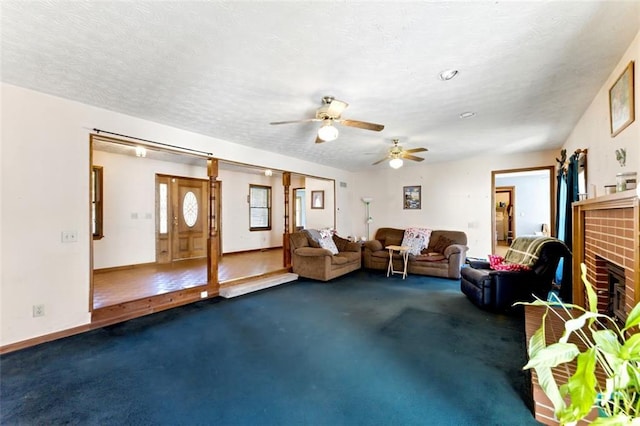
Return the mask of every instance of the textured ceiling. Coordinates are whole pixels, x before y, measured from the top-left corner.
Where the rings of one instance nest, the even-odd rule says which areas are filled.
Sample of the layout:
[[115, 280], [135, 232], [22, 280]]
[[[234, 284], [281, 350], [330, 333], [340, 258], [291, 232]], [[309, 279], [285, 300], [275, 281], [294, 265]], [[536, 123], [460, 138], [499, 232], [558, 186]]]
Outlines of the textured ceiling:
[[[490, 152], [509, 153], [559, 148], [640, 29], [640, 1], [431, 2], [356, 2], [348, 1], [264, 2], [260, 1], [172, 2], [37, 2], [1, 1], [1, 25], [2, 81], [218, 138], [347, 170], [375, 169], [371, 163], [383, 157], [393, 138], [399, 138], [404, 148], [427, 147], [426, 162], [443, 161]], [[273, 126], [269, 122], [311, 118], [326, 94], [350, 103], [342, 117], [385, 124], [382, 133], [341, 126], [338, 140], [315, 145], [316, 122]], [[459, 69], [459, 76], [449, 82], [439, 81], [438, 72], [451, 68]], [[477, 113], [469, 120], [458, 117], [465, 110]], [[260, 166], [259, 157], [249, 161]]]

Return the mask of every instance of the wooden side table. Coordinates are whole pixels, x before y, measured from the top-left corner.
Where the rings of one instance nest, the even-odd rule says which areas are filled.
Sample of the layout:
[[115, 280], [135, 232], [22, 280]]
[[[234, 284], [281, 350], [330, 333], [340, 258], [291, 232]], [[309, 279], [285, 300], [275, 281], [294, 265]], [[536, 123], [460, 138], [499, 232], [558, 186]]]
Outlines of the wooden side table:
[[[385, 247], [389, 253], [389, 263], [387, 271], [387, 277], [394, 274], [402, 274], [402, 278], [405, 279], [407, 274], [407, 266], [408, 258], [410, 247], [406, 246], [389, 245]], [[393, 263], [393, 252], [398, 252], [402, 256], [403, 264], [403, 270], [401, 271], [394, 270]]]

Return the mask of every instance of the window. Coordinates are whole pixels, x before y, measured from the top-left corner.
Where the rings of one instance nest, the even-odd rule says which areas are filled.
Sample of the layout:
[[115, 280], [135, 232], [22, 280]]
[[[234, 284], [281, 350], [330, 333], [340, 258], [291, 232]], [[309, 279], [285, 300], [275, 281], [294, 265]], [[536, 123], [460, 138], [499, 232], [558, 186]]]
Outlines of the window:
[[159, 228], [159, 233], [163, 235], [168, 234], [168, 183], [160, 183], [158, 187], [159, 195], [159, 201], [158, 208], [159, 212], [158, 216]]
[[262, 231], [271, 229], [271, 187], [256, 185], [250, 185], [249, 203], [250, 209], [250, 231]]
[[100, 166], [92, 166], [91, 183], [91, 204], [92, 226], [93, 239], [99, 239], [103, 238], [103, 168]]
[[191, 228], [196, 224], [198, 217], [198, 201], [196, 196], [192, 191], [188, 191], [185, 195], [183, 199], [183, 217], [186, 225]]

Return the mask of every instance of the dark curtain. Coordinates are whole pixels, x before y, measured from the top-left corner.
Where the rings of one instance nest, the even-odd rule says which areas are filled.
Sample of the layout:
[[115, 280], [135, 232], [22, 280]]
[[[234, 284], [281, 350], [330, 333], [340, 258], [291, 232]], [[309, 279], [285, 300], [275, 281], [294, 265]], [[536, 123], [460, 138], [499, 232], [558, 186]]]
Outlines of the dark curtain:
[[[572, 252], [572, 203], [578, 200], [578, 153], [574, 153], [567, 162], [562, 160], [558, 173], [556, 225], [556, 236], [564, 242]], [[556, 274], [556, 281], [560, 286], [560, 297], [565, 302], [572, 302], [572, 265], [570, 259], [561, 259]]]

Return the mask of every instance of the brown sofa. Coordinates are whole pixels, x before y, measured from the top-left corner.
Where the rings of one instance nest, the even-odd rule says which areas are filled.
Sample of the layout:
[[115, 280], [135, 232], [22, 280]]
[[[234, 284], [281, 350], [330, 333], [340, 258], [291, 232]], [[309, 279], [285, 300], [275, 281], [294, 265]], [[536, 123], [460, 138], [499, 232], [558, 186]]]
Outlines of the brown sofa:
[[328, 281], [332, 279], [350, 272], [361, 268], [362, 257], [361, 254], [361, 244], [349, 241], [336, 235], [333, 236], [333, 240], [339, 252], [334, 255], [328, 250], [320, 247], [309, 235], [306, 231], [301, 231], [290, 234], [290, 246], [292, 261], [293, 272], [303, 277], [324, 281]]
[[[441, 277], [453, 279], [460, 279], [460, 272], [466, 258], [467, 246], [467, 237], [465, 233], [460, 231], [433, 230], [429, 240], [429, 246], [421, 251], [421, 255], [415, 256], [410, 254], [407, 267], [408, 273]], [[401, 245], [404, 235], [404, 229], [388, 228], [379, 228], [376, 233], [375, 239], [365, 242], [363, 259], [365, 269], [386, 270], [389, 262], [389, 253], [385, 247], [389, 245]], [[397, 252], [393, 256], [394, 270], [402, 270], [402, 258]], [[441, 253], [438, 255], [432, 254], [436, 252]]]

